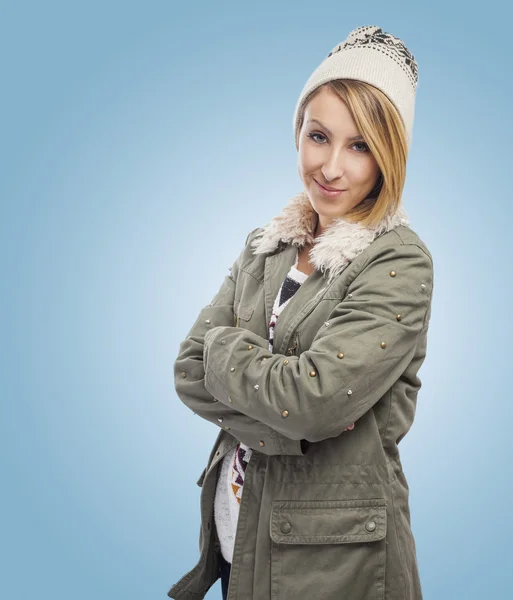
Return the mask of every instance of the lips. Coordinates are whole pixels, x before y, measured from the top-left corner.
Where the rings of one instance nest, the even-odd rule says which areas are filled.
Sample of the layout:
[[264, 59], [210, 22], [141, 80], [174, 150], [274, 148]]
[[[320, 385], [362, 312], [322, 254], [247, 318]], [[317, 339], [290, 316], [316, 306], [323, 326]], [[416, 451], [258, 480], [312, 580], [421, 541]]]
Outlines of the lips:
[[324, 188], [329, 191], [336, 192], [345, 191], [343, 190], [329, 187], [324, 184], [322, 184], [316, 180], [315, 179], [316, 183], [317, 183]]

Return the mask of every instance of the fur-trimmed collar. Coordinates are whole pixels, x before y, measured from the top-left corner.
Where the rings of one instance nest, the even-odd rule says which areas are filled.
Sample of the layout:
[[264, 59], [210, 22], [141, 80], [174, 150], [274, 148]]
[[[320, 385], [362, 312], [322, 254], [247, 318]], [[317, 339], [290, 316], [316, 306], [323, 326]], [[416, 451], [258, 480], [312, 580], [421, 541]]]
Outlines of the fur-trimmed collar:
[[358, 223], [352, 223], [340, 218], [335, 219], [325, 231], [315, 239], [314, 232], [317, 222], [317, 216], [305, 191], [301, 192], [290, 200], [281, 213], [275, 217], [257, 233], [251, 244], [254, 254], [259, 254], [273, 252], [281, 242], [294, 245], [300, 247], [307, 243], [315, 243], [309, 253], [310, 261], [314, 267], [322, 272], [329, 271], [329, 282], [340, 274], [353, 259], [369, 246], [376, 237], [400, 225], [407, 225], [409, 221], [407, 214], [401, 204], [393, 216], [386, 217], [375, 227], [365, 227]]

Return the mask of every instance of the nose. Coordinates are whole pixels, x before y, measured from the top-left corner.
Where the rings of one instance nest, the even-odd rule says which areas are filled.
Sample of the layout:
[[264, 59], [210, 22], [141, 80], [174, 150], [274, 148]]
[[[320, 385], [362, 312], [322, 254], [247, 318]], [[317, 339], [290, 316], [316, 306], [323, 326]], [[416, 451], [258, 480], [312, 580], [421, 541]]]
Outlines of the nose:
[[345, 172], [345, 166], [340, 155], [337, 151], [332, 151], [328, 156], [321, 170], [326, 182], [330, 183], [339, 180], [344, 176]]

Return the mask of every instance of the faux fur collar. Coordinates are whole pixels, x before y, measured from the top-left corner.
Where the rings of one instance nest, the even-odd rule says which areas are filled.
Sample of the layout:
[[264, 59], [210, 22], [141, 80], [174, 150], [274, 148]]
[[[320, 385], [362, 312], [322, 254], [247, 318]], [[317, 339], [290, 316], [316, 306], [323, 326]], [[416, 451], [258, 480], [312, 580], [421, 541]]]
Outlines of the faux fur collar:
[[[358, 223], [351, 223], [341, 218], [335, 219], [325, 231], [317, 238], [309, 254], [310, 260], [314, 267], [322, 272], [328, 271], [330, 282], [341, 273], [351, 261], [370, 245], [376, 237], [400, 225], [408, 225], [409, 219], [401, 204], [395, 214], [384, 219], [375, 228], [365, 227]], [[272, 252], [279, 246], [280, 242], [293, 244], [299, 248], [305, 244], [314, 242], [314, 232], [317, 222], [317, 215], [312, 206], [306, 192], [302, 192], [290, 200], [281, 213], [275, 217], [257, 233], [251, 244], [254, 254], [259, 254]]]

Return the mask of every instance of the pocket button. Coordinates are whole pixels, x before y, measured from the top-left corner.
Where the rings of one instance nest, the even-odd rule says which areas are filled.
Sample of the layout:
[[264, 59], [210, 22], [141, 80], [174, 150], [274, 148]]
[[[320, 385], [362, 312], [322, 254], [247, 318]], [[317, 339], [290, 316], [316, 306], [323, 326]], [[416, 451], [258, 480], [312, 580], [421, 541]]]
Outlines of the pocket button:
[[291, 530], [291, 524], [288, 522], [282, 522], [280, 528], [282, 533], [289, 533]]
[[375, 530], [376, 528], [376, 524], [374, 521], [370, 521], [366, 523], [365, 527], [367, 531], [371, 532]]

